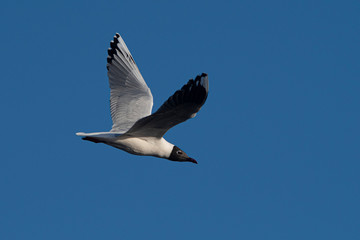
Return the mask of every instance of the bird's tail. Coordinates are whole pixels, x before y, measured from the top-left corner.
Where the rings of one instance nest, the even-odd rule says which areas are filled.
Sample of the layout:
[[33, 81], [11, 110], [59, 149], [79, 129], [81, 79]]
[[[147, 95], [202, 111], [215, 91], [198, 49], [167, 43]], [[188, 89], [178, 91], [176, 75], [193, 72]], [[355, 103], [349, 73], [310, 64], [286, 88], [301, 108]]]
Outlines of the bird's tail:
[[76, 133], [77, 136], [81, 136], [83, 140], [92, 141], [90, 142], [98, 143], [102, 143], [106, 142], [106, 140], [113, 138], [115, 138], [123, 134], [119, 133], [105, 132], [103, 132], [87, 133], [80, 132]]

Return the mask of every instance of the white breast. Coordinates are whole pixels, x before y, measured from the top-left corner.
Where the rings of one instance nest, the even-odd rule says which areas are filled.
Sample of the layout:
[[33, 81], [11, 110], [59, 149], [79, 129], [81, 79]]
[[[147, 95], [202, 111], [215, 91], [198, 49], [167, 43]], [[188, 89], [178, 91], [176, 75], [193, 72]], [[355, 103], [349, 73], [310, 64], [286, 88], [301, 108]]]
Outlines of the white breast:
[[131, 137], [123, 135], [111, 142], [105, 143], [128, 152], [132, 154], [140, 155], [153, 156], [163, 158], [168, 158], [170, 155], [174, 146], [174, 145], [168, 142], [163, 138], [145, 137], [139, 138], [135, 137]]

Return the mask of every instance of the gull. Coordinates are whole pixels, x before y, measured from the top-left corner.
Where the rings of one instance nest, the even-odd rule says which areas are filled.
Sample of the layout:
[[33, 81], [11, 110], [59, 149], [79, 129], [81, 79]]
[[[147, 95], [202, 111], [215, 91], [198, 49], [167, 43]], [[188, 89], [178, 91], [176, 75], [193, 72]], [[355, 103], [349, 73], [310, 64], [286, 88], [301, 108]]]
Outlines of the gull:
[[152, 113], [153, 99], [151, 92], [140, 72], [132, 56], [120, 34], [116, 33], [108, 48], [107, 66], [110, 89], [110, 103], [111, 117], [113, 122], [112, 129], [108, 132], [101, 132], [87, 133], [79, 132], [75, 134], [81, 136], [83, 140], [87, 140], [96, 143], [103, 143], [125, 151], [131, 154], [157, 157], [179, 162], [191, 162], [197, 164], [196, 160], [190, 157], [181, 149], [163, 138], [164, 134], [172, 127], [194, 117], [206, 101], [208, 94], [208, 75], [203, 73], [194, 79], [190, 79], [181, 89], [177, 91], [164, 102], [156, 112]]

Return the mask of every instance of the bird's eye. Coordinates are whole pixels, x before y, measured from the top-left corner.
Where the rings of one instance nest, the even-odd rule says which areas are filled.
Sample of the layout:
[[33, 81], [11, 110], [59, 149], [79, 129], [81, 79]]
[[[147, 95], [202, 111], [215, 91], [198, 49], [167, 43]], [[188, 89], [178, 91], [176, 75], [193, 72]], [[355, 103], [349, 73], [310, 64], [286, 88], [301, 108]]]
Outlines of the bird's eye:
[[181, 151], [177, 151], [177, 154], [181, 155], [183, 152]]

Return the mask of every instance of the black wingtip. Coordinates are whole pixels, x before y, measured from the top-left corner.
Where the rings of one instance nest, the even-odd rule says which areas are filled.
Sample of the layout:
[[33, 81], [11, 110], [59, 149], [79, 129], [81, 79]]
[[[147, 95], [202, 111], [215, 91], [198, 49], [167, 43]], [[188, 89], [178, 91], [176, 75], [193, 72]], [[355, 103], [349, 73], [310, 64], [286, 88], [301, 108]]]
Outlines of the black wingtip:
[[202, 73], [201, 77], [202, 83], [202, 85], [206, 90], [208, 93], [209, 87], [208, 74], [206, 73]]
[[119, 37], [114, 36], [114, 40], [112, 41], [116, 44], [119, 43]]
[[194, 81], [194, 85], [195, 89], [191, 91], [195, 92], [192, 94], [193, 98], [193, 102], [194, 101], [202, 105], [204, 104], [207, 98], [208, 94], [208, 76], [206, 73], [202, 73], [201, 75], [196, 76], [195, 80]]
[[[118, 45], [119, 41], [118, 39], [120, 36], [117, 32], [114, 37], [114, 40], [110, 41], [110, 48], [108, 48], [108, 52], [107, 63], [110, 64], [111, 64], [112, 60], [114, 59], [114, 55], [116, 55], [116, 51], [117, 49], [119, 53], [123, 55], [122, 51], [119, 49]], [[107, 68], [108, 70], [108, 65]]]
[[207, 98], [208, 94], [208, 76], [205, 72], [200, 75], [196, 76], [195, 81], [194, 79], [190, 79], [187, 84], [184, 85], [181, 89], [177, 91], [159, 108], [157, 112], [161, 112], [178, 105], [186, 103], [190, 103], [194, 104], [198, 106], [196, 113], [205, 102]]
[[[116, 33], [113, 40], [111, 41], [110, 42], [110, 48], [108, 49], [107, 68], [109, 71], [109, 65], [111, 65], [114, 60], [114, 55], [116, 55], [120, 57], [126, 59], [123, 61], [130, 61], [130, 63], [136, 64], [133, 58], [126, 48], [126, 46], [121, 37], [119, 33]], [[115, 61], [117, 61], [116, 58]]]
[[111, 63], [112, 59], [112, 57], [110, 55], [111, 49], [109, 49], [108, 52], [109, 55], [107, 57], [107, 63]]

